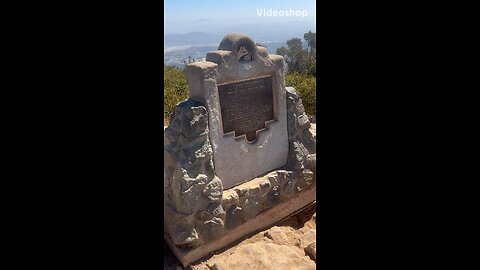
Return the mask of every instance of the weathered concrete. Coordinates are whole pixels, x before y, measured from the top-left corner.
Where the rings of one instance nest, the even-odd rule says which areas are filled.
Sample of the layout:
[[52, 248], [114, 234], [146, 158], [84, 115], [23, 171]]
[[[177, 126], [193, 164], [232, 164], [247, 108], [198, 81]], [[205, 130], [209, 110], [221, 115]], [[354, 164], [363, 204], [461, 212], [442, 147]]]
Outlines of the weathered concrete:
[[[229, 34], [221, 43], [218, 51], [214, 51], [207, 54], [205, 62], [195, 62], [187, 66], [187, 79], [189, 84], [190, 98], [197, 100], [204, 104], [209, 111], [209, 137], [212, 144], [216, 175], [222, 180], [224, 188], [229, 188], [265, 173], [283, 166], [287, 163], [288, 148], [286, 104], [286, 91], [284, 83], [284, 64], [283, 57], [274, 55], [268, 55], [265, 48], [256, 46], [254, 41], [242, 34]], [[224, 135], [222, 126], [217, 84], [237, 81], [259, 77], [272, 74], [273, 78], [275, 121], [267, 124], [267, 130], [261, 132], [254, 143], [250, 143], [245, 140], [235, 140], [233, 134]], [[253, 60], [248, 62], [238, 62], [237, 51], [240, 41], [250, 44], [252, 48]]]

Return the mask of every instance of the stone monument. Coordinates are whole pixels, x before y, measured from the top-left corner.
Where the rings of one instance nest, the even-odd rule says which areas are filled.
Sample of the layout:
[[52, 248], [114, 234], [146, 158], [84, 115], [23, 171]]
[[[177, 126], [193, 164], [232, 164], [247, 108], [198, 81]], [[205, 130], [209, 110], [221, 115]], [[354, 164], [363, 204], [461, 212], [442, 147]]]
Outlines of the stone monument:
[[315, 140], [309, 130], [310, 123], [299, 97], [293, 88], [284, 86], [285, 64], [282, 56], [268, 54], [266, 48], [258, 45], [246, 35], [231, 33], [222, 40], [217, 51], [207, 53], [206, 61], [190, 63], [186, 68], [189, 87], [189, 98], [176, 106], [169, 126], [165, 129], [164, 200], [165, 240], [184, 267], [212, 252], [221, 248], [251, 233], [263, 229], [303, 208], [315, 201], [316, 181], [316, 165]]

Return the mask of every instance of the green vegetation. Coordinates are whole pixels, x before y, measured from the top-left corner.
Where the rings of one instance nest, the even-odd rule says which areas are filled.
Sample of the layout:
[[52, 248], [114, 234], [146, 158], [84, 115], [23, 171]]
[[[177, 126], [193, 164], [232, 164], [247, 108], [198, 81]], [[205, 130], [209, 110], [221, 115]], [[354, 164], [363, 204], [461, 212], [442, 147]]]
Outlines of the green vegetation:
[[306, 114], [313, 117], [316, 113], [316, 77], [304, 75], [297, 73], [286, 74], [285, 81], [285, 85], [288, 86], [294, 87], [297, 92], [300, 96], [305, 109]]
[[294, 38], [286, 41], [288, 48], [281, 46], [283, 47], [278, 48], [276, 53], [283, 56], [287, 65], [287, 71], [290, 73], [298, 73], [304, 75], [312, 76], [316, 77], [316, 33], [309, 32], [304, 34], [305, 46], [300, 38]]
[[311, 115], [312, 116], [316, 114], [316, 38], [316, 34], [310, 31], [304, 34], [305, 46], [303, 44], [301, 38], [296, 38], [288, 40], [287, 43], [288, 48], [281, 47], [277, 50], [277, 54], [284, 56], [287, 67], [287, 74], [285, 80], [286, 86], [290, 86], [296, 89], [302, 100], [307, 115]]
[[[309, 32], [304, 35], [305, 42], [298, 38], [291, 39], [287, 41], [288, 48], [282, 47], [277, 49], [277, 54], [284, 56], [287, 66], [287, 73], [285, 79], [286, 86], [294, 87], [302, 99], [306, 114], [312, 116], [316, 114], [316, 33]], [[184, 70], [176, 67], [171, 67], [164, 65], [164, 118], [169, 119], [177, 103], [188, 98], [188, 85], [186, 79]]]
[[171, 67], [164, 65], [164, 118], [169, 119], [174, 110], [177, 103], [184, 100], [188, 98], [188, 85], [186, 79], [184, 70], [176, 67]]

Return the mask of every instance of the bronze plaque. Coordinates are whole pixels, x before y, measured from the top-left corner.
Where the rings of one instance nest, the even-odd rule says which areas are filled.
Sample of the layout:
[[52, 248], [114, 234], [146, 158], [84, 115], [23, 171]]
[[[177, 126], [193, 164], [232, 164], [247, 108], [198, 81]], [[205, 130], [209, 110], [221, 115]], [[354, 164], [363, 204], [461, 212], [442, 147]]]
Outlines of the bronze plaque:
[[267, 76], [248, 80], [218, 85], [219, 96], [223, 129], [224, 134], [234, 132], [236, 138], [245, 135], [248, 142], [254, 142], [257, 136], [257, 132], [266, 128], [265, 123], [274, 119], [273, 100], [273, 85], [272, 76]]

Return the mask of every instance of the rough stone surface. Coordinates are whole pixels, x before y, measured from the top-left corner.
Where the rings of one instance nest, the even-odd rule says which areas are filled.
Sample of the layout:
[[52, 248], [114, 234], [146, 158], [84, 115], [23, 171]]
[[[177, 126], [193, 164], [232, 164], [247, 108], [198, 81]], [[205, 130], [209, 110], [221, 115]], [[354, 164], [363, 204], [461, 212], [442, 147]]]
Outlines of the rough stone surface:
[[215, 217], [205, 222], [204, 225], [202, 237], [207, 241], [211, 241], [212, 240], [216, 237], [222, 234], [224, 229], [224, 223], [222, 219]]
[[244, 211], [241, 207], [235, 206], [231, 206], [227, 212], [227, 216], [226, 218], [227, 224], [227, 228], [230, 229], [234, 228], [244, 222]]
[[203, 195], [210, 201], [220, 201], [222, 200], [223, 190], [221, 180], [217, 177], [215, 177], [211, 182], [207, 184], [203, 192]]
[[214, 173], [212, 150], [208, 136], [208, 113], [205, 107], [197, 101], [189, 99], [178, 104], [172, 117], [172, 121], [169, 127], [165, 129], [165, 147], [164, 151], [165, 161], [164, 167], [165, 173], [164, 177], [165, 195], [164, 203], [165, 211], [165, 225], [174, 244], [180, 247], [196, 247], [205, 241], [209, 241], [222, 232], [224, 223], [222, 219], [226, 216], [221, 204], [223, 192], [222, 182]]
[[[264, 231], [258, 233], [245, 239], [236, 245], [227, 249], [217, 252], [214, 255], [192, 265], [188, 269], [195, 270], [226, 269], [230, 270], [259, 269], [271, 270], [286, 269], [315, 269], [316, 263], [316, 246], [314, 234], [308, 232], [315, 229], [315, 223], [312, 216], [315, 212], [315, 206], [312, 206]], [[311, 243], [304, 248], [296, 243], [301, 238], [306, 242]]]
[[316, 242], [313, 242], [304, 249], [306, 255], [308, 255], [311, 259], [316, 261]]
[[293, 228], [286, 227], [286, 228], [275, 226], [268, 230], [264, 233], [264, 236], [270, 239], [277, 244], [282, 245], [293, 245], [292, 239], [295, 239], [294, 236]]
[[[316, 269], [316, 265], [315, 262], [300, 253], [293, 248], [284, 245], [280, 245], [273, 243], [261, 243], [251, 243], [243, 245], [237, 248], [236, 251], [237, 256], [231, 256], [227, 259], [222, 260], [215, 263], [218, 270], [247, 269], [257, 270], [276, 269], [295, 269], [299, 270]], [[271, 256], [272, 252], [274, 254], [281, 254], [284, 256]]]
[[311, 229], [307, 231], [297, 239], [296, 245], [300, 247], [302, 250], [309, 246], [311, 244], [315, 242], [316, 236], [316, 229]]
[[287, 95], [287, 112], [289, 149], [288, 160], [288, 168], [295, 170], [299, 170], [305, 168], [311, 170], [312, 172], [316, 172], [316, 140], [310, 130], [311, 123], [306, 115], [301, 99], [293, 87], [286, 87]]
[[[205, 62], [197, 62], [187, 65], [187, 78], [189, 85], [190, 97], [203, 103], [209, 111], [209, 136], [213, 149], [216, 174], [222, 181], [225, 189], [254, 178], [262, 174], [283, 166], [287, 163], [288, 148], [286, 103], [286, 92], [284, 82], [284, 64], [283, 57], [267, 54], [265, 48], [256, 46], [255, 42], [243, 34], [230, 34], [223, 39], [218, 50], [207, 54]], [[267, 130], [259, 133], [257, 139], [254, 143], [249, 143], [244, 139], [235, 139], [233, 134], [224, 136], [222, 127], [217, 84], [254, 78], [265, 75], [273, 75], [274, 83], [274, 110], [276, 114], [276, 121], [267, 124]], [[250, 44], [252, 48], [253, 60], [248, 62], [238, 62], [237, 53], [239, 44]]]
[[224, 199], [222, 202], [223, 209], [226, 209], [226, 228], [229, 230], [234, 228], [275, 206], [290, 199], [293, 196], [301, 196], [301, 192], [312, 188], [316, 185], [315, 176], [309, 169], [304, 169], [298, 172], [283, 170], [276, 170], [262, 177], [255, 179], [231, 189], [224, 191]]

